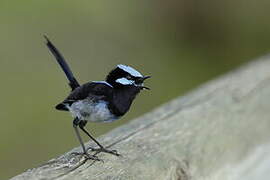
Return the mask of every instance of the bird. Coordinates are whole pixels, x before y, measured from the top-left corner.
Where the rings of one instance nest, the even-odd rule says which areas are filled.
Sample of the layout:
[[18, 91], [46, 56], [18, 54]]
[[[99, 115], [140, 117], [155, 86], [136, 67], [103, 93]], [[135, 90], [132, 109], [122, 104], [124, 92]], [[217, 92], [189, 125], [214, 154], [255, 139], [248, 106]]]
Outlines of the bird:
[[[115, 150], [111, 150], [106, 148], [97, 141], [85, 128], [86, 124], [89, 122], [112, 122], [119, 119], [126, 114], [129, 110], [133, 101], [142, 90], [150, 90], [150, 88], [144, 86], [144, 81], [152, 76], [143, 76], [140, 72], [130, 66], [122, 64], [118, 64], [114, 69], [109, 72], [104, 81], [91, 81], [80, 85], [76, 78], [74, 76], [65, 59], [59, 51], [53, 44], [45, 34], [44, 36], [47, 47], [55, 58], [67, 77], [71, 91], [67, 97], [61, 102], [55, 106], [56, 109], [62, 111], [69, 111], [73, 119], [73, 127], [78, 140], [82, 149], [82, 153], [73, 153], [79, 155], [84, 155], [87, 159], [100, 160], [96, 155], [90, 155], [88, 152], [89, 148], [92, 151], [108, 153], [118, 156], [121, 155]], [[91, 147], [86, 149], [81, 137], [79, 129], [81, 130], [92, 140], [97, 144], [98, 148]]]

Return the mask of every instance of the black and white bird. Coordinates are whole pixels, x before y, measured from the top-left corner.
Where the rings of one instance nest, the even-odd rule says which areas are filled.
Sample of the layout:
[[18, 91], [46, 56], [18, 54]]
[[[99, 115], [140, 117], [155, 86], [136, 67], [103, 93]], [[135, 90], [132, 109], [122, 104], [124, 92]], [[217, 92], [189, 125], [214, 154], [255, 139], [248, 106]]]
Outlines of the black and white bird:
[[92, 139], [100, 148], [88, 148], [94, 151], [110, 153], [118, 156], [117, 151], [107, 149], [103, 146], [93, 137], [84, 128], [87, 122], [111, 122], [118, 119], [128, 112], [133, 101], [138, 93], [142, 90], [150, 88], [144, 86], [143, 82], [151, 76], [143, 76], [140, 72], [129, 66], [120, 64], [108, 74], [105, 81], [93, 81], [80, 85], [67, 64], [64, 58], [47, 37], [45, 37], [47, 41], [46, 44], [49, 49], [54, 56], [64, 72], [68, 80], [72, 91], [64, 101], [55, 106], [57, 110], [65, 111], [69, 111], [74, 118], [73, 125], [78, 139], [82, 147], [83, 153], [76, 153], [85, 155], [87, 159], [100, 160], [94, 155], [88, 154], [79, 132], [78, 127]]

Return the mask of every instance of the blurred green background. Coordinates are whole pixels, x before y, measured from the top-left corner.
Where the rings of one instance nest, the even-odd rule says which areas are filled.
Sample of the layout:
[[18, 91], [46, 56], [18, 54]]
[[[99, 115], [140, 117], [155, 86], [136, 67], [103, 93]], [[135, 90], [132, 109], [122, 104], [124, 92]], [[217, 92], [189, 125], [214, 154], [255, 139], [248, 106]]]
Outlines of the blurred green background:
[[0, 79], [1, 85], [0, 102], [0, 179], [7, 179], [29, 168], [34, 167], [79, 145], [72, 128], [72, 119], [68, 113], [56, 111], [53, 106], [64, 99], [69, 92], [69, 88], [64, 75], [47, 49], [44, 43], [43, 34], [47, 34], [65, 56], [80, 82], [86, 82], [90, 80], [103, 80], [107, 73], [117, 64], [121, 63], [130, 65], [147, 75], [154, 77], [146, 83], [153, 90], [139, 94], [129, 113], [119, 121], [113, 123], [99, 124], [88, 123], [87, 128], [94, 136], [98, 136], [136, 117], [141, 115], [170, 100], [189, 91], [202, 83], [257, 57], [268, 53], [270, 48], [270, 21], [269, 0], [226, 0], [220, 1], [200, 0], [148, 0], [121, 0], [111, 1], [101, 0], [95, 1], [80, 0], [76, 1], [60, 0], [56, 1], [18, 0], [0, 0]]

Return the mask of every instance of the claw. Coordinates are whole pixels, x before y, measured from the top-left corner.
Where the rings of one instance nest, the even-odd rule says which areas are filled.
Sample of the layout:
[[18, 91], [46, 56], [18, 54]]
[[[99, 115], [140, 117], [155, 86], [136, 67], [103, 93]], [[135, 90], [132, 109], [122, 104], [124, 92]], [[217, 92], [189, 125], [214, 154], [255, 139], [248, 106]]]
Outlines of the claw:
[[105, 148], [94, 148], [91, 147], [87, 149], [93, 151], [98, 152], [102, 152], [112, 154], [116, 156], [120, 156], [120, 154], [115, 150], [109, 150]]
[[83, 155], [83, 153], [76, 152], [72, 152], [71, 154], [76, 156], [79, 155]]
[[88, 150], [92, 151], [94, 151], [92, 150], [96, 148], [89, 147], [85, 150], [90, 151]]
[[94, 155], [84, 154], [84, 155], [86, 159], [90, 159], [96, 161], [100, 161], [104, 163], [104, 161], [103, 160], [98, 158], [98, 157]]
[[88, 153], [73, 152], [70, 154], [84, 156], [86, 159], [90, 159], [95, 161], [99, 161], [103, 162], [103, 160], [98, 158], [97, 156], [88, 154]]

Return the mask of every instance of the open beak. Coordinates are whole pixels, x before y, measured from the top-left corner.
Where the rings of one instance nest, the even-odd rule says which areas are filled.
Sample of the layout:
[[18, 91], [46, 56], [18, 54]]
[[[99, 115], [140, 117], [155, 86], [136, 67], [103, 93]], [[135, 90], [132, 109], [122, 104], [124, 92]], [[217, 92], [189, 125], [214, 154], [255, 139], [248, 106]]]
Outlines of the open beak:
[[144, 76], [143, 78], [142, 76], [142, 81], [146, 80], [147, 79], [152, 77], [150, 76]]
[[[140, 79], [140, 80], [142, 83], [147, 79], [151, 77], [152, 76], [145, 76]], [[150, 90], [150, 88], [144, 86], [140, 86], [143, 91], [145, 89]]]

